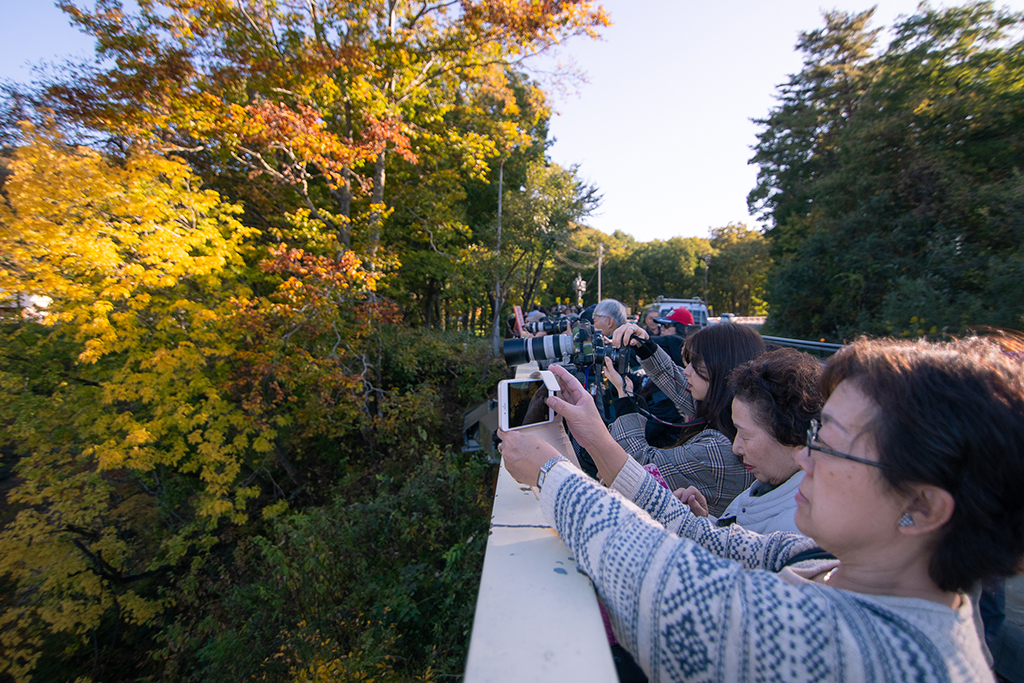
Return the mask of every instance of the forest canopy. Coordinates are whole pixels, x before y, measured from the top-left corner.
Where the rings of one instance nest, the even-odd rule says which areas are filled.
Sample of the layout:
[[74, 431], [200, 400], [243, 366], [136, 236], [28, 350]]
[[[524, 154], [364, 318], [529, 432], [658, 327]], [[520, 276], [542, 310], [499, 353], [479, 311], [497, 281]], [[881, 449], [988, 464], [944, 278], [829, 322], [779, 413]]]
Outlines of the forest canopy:
[[751, 163], [759, 165], [758, 183], [747, 201], [768, 223], [766, 234], [775, 266], [766, 286], [771, 329], [786, 336], [848, 340], [860, 334], [941, 335], [984, 325], [1024, 330], [1024, 182], [1021, 175], [1024, 72], [1024, 16], [986, 2], [939, 10], [922, 5], [916, 14], [896, 22], [893, 41], [883, 50], [878, 47], [879, 29], [870, 27], [872, 10], [857, 14], [827, 12], [824, 28], [803, 33], [797, 47], [804, 55], [804, 68], [779, 88], [777, 106], [760, 123], [762, 128]]

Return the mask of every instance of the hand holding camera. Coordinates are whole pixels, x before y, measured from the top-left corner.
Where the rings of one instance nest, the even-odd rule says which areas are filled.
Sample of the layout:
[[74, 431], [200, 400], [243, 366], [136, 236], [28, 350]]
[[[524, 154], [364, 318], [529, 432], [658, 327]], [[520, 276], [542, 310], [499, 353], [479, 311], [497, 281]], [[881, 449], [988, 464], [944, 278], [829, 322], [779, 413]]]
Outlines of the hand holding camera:
[[550, 385], [557, 386], [551, 377], [546, 383], [543, 377], [522, 380], [504, 380], [499, 383], [498, 391], [499, 405], [499, 428], [503, 431], [512, 431], [535, 425], [548, 423], [554, 421], [555, 413], [547, 403], [547, 399], [554, 393]]
[[638, 347], [649, 338], [649, 333], [641, 327], [633, 323], [627, 323], [614, 330], [612, 338], [612, 345], [621, 349], [625, 346], [630, 345], [634, 347]]
[[609, 358], [605, 358], [604, 374], [615, 389], [619, 398], [623, 398], [633, 394], [633, 384], [632, 379], [618, 372]]

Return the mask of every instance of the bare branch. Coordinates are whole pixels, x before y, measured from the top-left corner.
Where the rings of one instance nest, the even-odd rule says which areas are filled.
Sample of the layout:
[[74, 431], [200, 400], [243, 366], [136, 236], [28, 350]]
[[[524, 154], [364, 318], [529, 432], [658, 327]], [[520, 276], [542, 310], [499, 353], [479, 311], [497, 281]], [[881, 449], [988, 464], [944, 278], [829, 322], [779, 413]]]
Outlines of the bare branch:
[[459, 4], [458, 0], [452, 0], [448, 2], [442, 2], [434, 5], [430, 5], [426, 2], [423, 2], [419, 11], [409, 21], [405, 27], [408, 30], [412, 30], [420, 19], [421, 19], [426, 15], [435, 11], [449, 7], [454, 6]]
[[428, 233], [430, 246], [437, 253], [450, 259], [455, 259], [451, 255], [439, 250], [434, 243], [433, 238], [433, 233], [428, 224], [425, 218], [420, 216], [410, 208], [407, 208], [407, 211], [422, 224], [424, 230]]

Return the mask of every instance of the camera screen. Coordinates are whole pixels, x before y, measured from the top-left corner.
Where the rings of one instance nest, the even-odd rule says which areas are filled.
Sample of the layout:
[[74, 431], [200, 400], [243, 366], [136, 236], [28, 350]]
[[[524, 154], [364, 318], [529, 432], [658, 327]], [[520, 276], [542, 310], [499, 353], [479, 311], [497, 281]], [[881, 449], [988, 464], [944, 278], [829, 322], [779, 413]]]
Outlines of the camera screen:
[[549, 395], [548, 390], [542, 381], [537, 380], [512, 382], [507, 385], [508, 393], [508, 421], [509, 429], [533, 424], [547, 422], [549, 414], [549, 408], [544, 401]]

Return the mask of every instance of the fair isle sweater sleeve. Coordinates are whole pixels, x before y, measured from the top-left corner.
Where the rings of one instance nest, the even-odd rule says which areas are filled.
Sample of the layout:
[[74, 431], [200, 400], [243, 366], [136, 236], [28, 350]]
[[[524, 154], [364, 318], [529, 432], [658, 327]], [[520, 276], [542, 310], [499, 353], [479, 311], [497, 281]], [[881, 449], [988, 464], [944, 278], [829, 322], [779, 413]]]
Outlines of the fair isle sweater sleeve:
[[887, 607], [885, 599], [852, 594], [805, 581], [792, 585], [770, 571], [745, 570], [741, 564], [718, 556], [686, 538], [677, 537], [623, 496], [610, 491], [562, 462], [550, 470], [541, 493], [541, 508], [575, 557], [579, 569], [591, 578], [609, 614], [615, 634], [653, 682], [700, 681], [865, 681], [974, 681], [986, 678], [968, 607], [961, 616], [944, 607], [913, 599]]
[[673, 534], [688, 538], [720, 557], [740, 562], [745, 569], [763, 569], [774, 572], [780, 571], [791, 557], [803, 551], [816, 547], [815, 542], [799, 533], [786, 533], [762, 535], [734, 525], [720, 529], [708, 519], [693, 515], [687, 505], [681, 502], [667, 489], [659, 485], [642, 466], [630, 458], [609, 487], [632, 501]]

